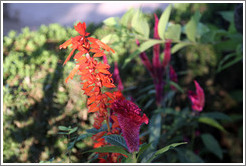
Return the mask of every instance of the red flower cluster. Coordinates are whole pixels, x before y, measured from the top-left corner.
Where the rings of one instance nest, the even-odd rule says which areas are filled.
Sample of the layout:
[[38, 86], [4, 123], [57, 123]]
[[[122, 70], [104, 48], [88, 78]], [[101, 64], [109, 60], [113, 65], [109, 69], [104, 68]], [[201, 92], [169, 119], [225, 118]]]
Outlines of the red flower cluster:
[[[153, 46], [153, 53], [152, 64], [150, 61], [148, 57], [145, 52], [140, 53], [140, 55], [139, 55], [143, 63], [149, 72], [154, 81], [155, 88], [156, 92], [156, 104], [159, 106], [161, 103], [164, 95], [163, 94], [163, 87], [165, 83], [163, 79], [163, 75], [167, 68], [168, 70], [169, 68], [169, 72], [170, 80], [175, 82], [179, 81], [177, 79], [177, 75], [175, 71], [171, 65], [170, 66], [171, 54], [171, 42], [173, 42], [169, 39], [166, 39], [164, 53], [164, 58], [162, 62], [161, 63], [160, 56], [160, 44], [157, 44]], [[158, 26], [159, 20], [156, 14], [155, 13], [155, 18], [154, 35], [154, 39], [160, 39], [158, 32]], [[136, 42], [138, 46], [140, 45], [139, 41], [137, 40]], [[171, 88], [171, 89], [175, 89], [172, 85]]]
[[[147, 124], [148, 123], [148, 119], [144, 113], [144, 117], [140, 117], [140, 109], [133, 103], [125, 100], [123, 96], [120, 91], [111, 92], [107, 91], [103, 91], [103, 87], [110, 88], [116, 88], [113, 82], [112, 75], [109, 71], [110, 66], [108, 65], [106, 56], [104, 51], [113, 52], [114, 54], [114, 50], [99, 40], [91, 37], [86, 37], [90, 34], [86, 32], [86, 23], [79, 23], [73, 28], [81, 35], [71, 38], [61, 45], [60, 44], [60, 49], [64, 48], [64, 49], [71, 45], [72, 51], [65, 60], [64, 65], [67, 63], [77, 49], [78, 52], [75, 54], [74, 58], [76, 62], [76, 65], [69, 75], [65, 81], [68, 82], [68, 80], [73, 78], [76, 73], [81, 76], [81, 84], [83, 85], [82, 89], [84, 92], [84, 94], [88, 96], [87, 104], [88, 108], [88, 112], [95, 112], [96, 114], [93, 126], [97, 129], [101, 128], [103, 121], [106, 120], [108, 128], [108, 131], [99, 132], [91, 137], [97, 142], [94, 144], [94, 148], [104, 146], [109, 144], [105, 141], [103, 137], [105, 135], [116, 134], [120, 134], [121, 129], [131, 152], [138, 150], [139, 140], [138, 133], [133, 133], [136, 135], [133, 137], [128, 133], [134, 131], [139, 132], [140, 125], [144, 122]], [[120, 157], [120, 153], [100, 153], [99, 156], [100, 162], [117, 162]], [[123, 86], [119, 77], [118, 65], [115, 65], [115, 75], [119, 85], [119, 90], [123, 90]], [[104, 63], [99, 62], [93, 58], [98, 57], [103, 57]], [[120, 105], [127, 110], [121, 111], [115, 108]], [[129, 128], [129, 124], [134, 124], [133, 129]], [[110, 119], [112, 122], [112, 127], [110, 127], [109, 123]], [[110, 107], [114, 112], [110, 115]], [[125, 121], [130, 122], [125, 124]]]
[[115, 100], [111, 107], [112, 110], [118, 114], [118, 119], [120, 128], [122, 129], [123, 136], [125, 139], [130, 153], [131, 152], [138, 151], [139, 145], [139, 133], [140, 127], [142, 124], [143, 123], [148, 124], [149, 119], [147, 118], [146, 114], [141, 115], [141, 109], [136, 105], [132, 102], [125, 99], [118, 99], [120, 100]]
[[200, 111], [198, 112], [202, 111], [205, 103], [205, 97], [204, 92], [200, 85], [199, 85], [197, 81], [194, 81], [196, 88], [196, 93], [192, 91], [188, 91], [188, 97], [190, 98], [192, 105], [192, 109], [196, 111]]
[[[107, 108], [110, 103], [110, 95], [112, 98], [113, 94], [109, 92], [102, 92], [102, 87], [113, 88], [116, 86], [113, 83], [112, 76], [110, 72], [108, 71], [110, 67], [108, 64], [103, 64], [94, 59], [93, 57], [101, 57], [105, 55], [104, 50], [113, 52], [115, 51], [99, 40], [91, 37], [86, 37], [90, 34], [86, 32], [86, 24], [78, 23], [75, 27], [75, 29], [80, 35], [72, 38], [67, 41], [61, 45], [60, 44], [60, 49], [65, 48], [70, 45], [73, 49], [65, 61], [64, 63], [65, 65], [77, 49], [78, 53], [75, 54], [74, 58], [76, 61], [76, 65], [69, 75], [66, 79], [66, 83], [69, 79], [73, 79], [74, 75], [78, 72], [81, 77], [84, 93], [89, 97], [87, 102], [88, 108], [88, 112], [97, 112], [94, 127], [98, 129], [100, 128], [103, 121], [108, 119]], [[92, 58], [90, 53], [94, 54]]]

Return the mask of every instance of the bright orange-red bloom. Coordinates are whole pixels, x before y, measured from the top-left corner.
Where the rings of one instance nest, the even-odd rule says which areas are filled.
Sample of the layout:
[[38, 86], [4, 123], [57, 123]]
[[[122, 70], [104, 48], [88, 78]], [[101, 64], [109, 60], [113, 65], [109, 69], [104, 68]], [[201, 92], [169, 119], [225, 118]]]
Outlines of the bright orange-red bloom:
[[114, 88], [115, 86], [113, 83], [112, 75], [109, 71], [110, 66], [108, 64], [104, 64], [94, 59], [96, 57], [100, 57], [105, 55], [104, 51], [109, 51], [114, 52], [114, 50], [104, 43], [97, 39], [90, 37], [86, 37], [90, 34], [86, 32], [86, 23], [79, 23], [74, 26], [75, 30], [81, 35], [73, 37], [61, 45], [59, 49], [66, 48], [71, 45], [72, 51], [65, 60], [64, 65], [68, 62], [77, 49], [78, 52], [75, 54], [74, 58], [76, 62], [76, 65], [69, 75], [65, 80], [67, 83], [69, 79], [73, 79], [74, 75], [77, 74], [81, 76], [82, 85], [83, 85], [82, 89], [88, 97], [87, 105], [88, 107], [88, 112], [97, 112], [94, 127], [96, 128], [100, 128], [103, 121], [108, 118], [107, 109], [109, 104], [112, 103], [110, 96], [114, 96], [109, 92], [105, 93], [101, 91], [103, 87], [110, 88]]

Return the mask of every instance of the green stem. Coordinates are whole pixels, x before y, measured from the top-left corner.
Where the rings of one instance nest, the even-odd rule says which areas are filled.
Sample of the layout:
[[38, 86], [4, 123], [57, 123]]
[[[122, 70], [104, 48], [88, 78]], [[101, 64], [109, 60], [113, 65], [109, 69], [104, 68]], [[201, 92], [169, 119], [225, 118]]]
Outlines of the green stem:
[[110, 127], [109, 123], [110, 119], [110, 113], [108, 109], [108, 117], [106, 121], [107, 121], [107, 124], [108, 132], [110, 132]]
[[138, 152], [133, 152], [132, 155], [132, 163], [137, 163], [136, 153]]

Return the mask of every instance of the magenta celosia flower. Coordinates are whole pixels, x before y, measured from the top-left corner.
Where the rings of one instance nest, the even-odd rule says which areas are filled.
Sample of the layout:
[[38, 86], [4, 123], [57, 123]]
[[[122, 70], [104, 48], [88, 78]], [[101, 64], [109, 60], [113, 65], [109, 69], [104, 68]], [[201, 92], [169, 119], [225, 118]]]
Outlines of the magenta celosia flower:
[[149, 119], [148, 118], [146, 115], [146, 114], [141, 115], [141, 110], [137, 105], [132, 102], [125, 99], [121, 99], [119, 100], [115, 100], [111, 107], [112, 110], [117, 113], [117, 114], [119, 125], [122, 131], [122, 133], [128, 147], [129, 152], [132, 152], [140, 150], [139, 149], [139, 135], [140, 127], [142, 123], [148, 124]]
[[198, 112], [202, 111], [205, 103], [205, 97], [204, 92], [203, 90], [197, 82], [198, 81], [194, 81], [196, 88], [196, 93], [192, 91], [188, 91], [188, 97], [190, 98], [192, 105], [192, 109], [196, 111], [200, 111]]
[[[142, 62], [150, 73], [153, 78], [154, 78], [154, 76], [153, 73], [154, 75], [153, 68], [151, 62], [150, 62], [148, 57], [145, 52], [143, 52], [139, 54], [140, 57]], [[140, 44], [138, 40], [136, 40], [136, 43], [139, 47]]]
[[169, 39], [167, 39], [165, 45], [164, 56], [163, 63], [163, 67], [166, 68], [166, 67], [169, 63], [171, 59], [171, 40]]

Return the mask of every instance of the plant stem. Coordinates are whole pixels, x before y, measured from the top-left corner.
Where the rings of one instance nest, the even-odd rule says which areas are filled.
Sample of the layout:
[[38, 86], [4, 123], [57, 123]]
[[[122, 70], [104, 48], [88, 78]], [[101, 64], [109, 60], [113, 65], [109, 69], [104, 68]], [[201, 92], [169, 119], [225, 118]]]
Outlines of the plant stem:
[[133, 152], [132, 155], [132, 161], [133, 163], [137, 163], [136, 152]]
[[107, 123], [108, 132], [110, 132], [110, 127], [109, 123], [110, 119], [110, 113], [108, 109], [108, 118], [106, 119]]

